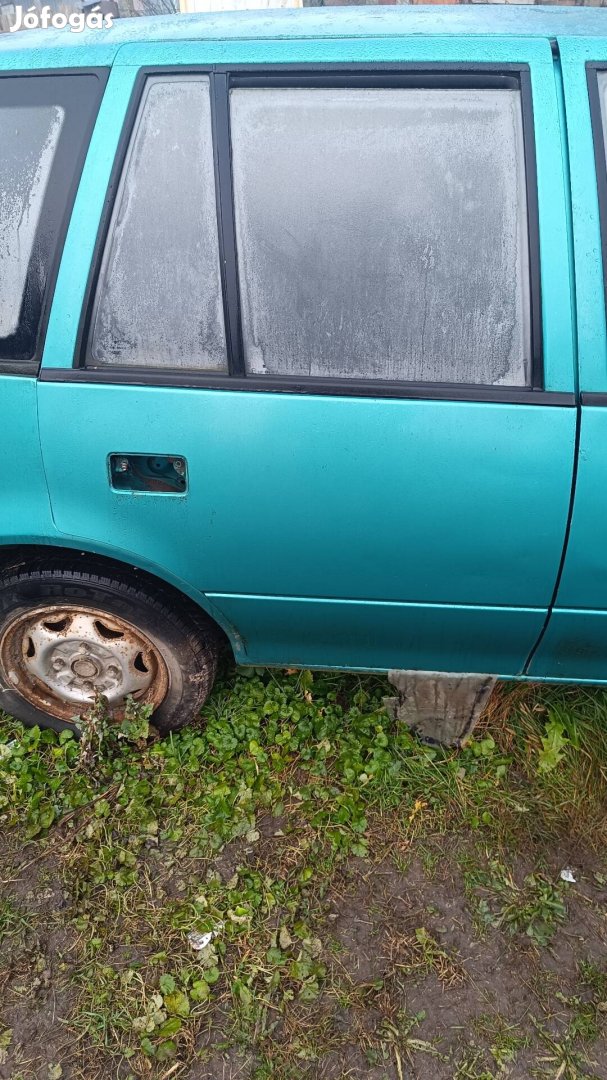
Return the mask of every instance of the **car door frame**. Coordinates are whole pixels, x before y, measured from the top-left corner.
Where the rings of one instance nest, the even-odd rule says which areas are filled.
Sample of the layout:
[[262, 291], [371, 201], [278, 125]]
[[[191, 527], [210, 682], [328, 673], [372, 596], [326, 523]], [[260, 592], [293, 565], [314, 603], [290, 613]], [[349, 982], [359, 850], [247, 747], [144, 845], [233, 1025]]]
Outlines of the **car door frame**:
[[580, 427], [571, 521], [566, 553], [550, 621], [528, 669], [533, 678], [594, 683], [607, 682], [607, 512], [600, 493], [607, 487], [607, 273], [607, 172], [596, 71], [607, 68], [607, 37], [558, 39], [567, 122], [575, 282], [577, 347], [579, 371]]
[[[481, 402], [504, 401], [534, 405], [549, 404], [575, 409], [575, 383], [570, 282], [549, 269], [569, 259], [566, 202], [563, 173], [554, 168], [560, 161], [561, 130], [556, 99], [552, 53], [547, 39], [440, 38], [396, 38], [342, 41], [332, 38], [315, 41], [292, 39], [287, 46], [295, 68], [344, 69], [344, 51], [348, 52], [347, 68], [371, 64], [374, 73], [385, 67], [427, 71], [432, 67], [470, 72], [503, 72], [511, 66], [527, 70], [534, 102], [539, 99], [550, 122], [533, 130], [538, 173], [532, 200], [538, 199], [542, 330], [544, 370], [543, 385], [515, 391], [504, 388], [400, 384], [395, 388], [386, 388], [386, 395]], [[119, 375], [116, 370], [97, 372], [75, 366], [83, 338], [92, 267], [97, 265], [102, 236], [101, 226], [119, 175], [117, 161], [138, 102], [137, 84], [146, 74], [166, 70], [186, 71], [210, 68], [218, 72], [270, 69], [284, 68], [285, 41], [196, 42], [156, 45], [142, 43], [122, 46], [114, 63], [75, 205], [56, 290], [56, 301], [49, 326], [41, 373], [41, 392], [45, 383], [73, 382], [195, 387], [220, 385], [206, 376], [166, 372], [130, 372]], [[234, 643], [242, 642], [219, 595], [192, 587], [190, 582], [187, 591], [227, 629]], [[292, 384], [293, 392], [331, 393], [326, 384], [316, 386], [308, 379]], [[378, 395], [377, 388], [366, 383], [359, 387], [338, 386], [339, 397], [359, 393]], [[171, 566], [145, 558], [143, 567], [171, 580]], [[277, 386], [264, 378], [258, 388], [268, 393], [285, 389], [282, 378]], [[227, 389], [255, 390], [251, 375], [240, 388], [232, 375]], [[106, 552], [132, 561], [137, 551]], [[559, 538], [558, 563], [566, 525], [563, 518], [563, 537]], [[541, 612], [542, 624], [551, 598], [546, 597], [546, 610]], [[536, 307], [541, 303], [536, 287], [534, 296]], [[569, 490], [563, 494], [563, 503], [569, 504]], [[573, 467], [573, 436], [571, 440], [571, 471]]]

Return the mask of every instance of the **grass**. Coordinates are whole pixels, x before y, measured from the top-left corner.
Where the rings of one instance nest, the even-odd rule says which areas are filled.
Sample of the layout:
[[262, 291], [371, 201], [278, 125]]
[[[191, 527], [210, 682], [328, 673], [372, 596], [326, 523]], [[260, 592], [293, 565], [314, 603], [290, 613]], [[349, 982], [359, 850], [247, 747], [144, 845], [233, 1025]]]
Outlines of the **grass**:
[[[474, 739], [460, 752], [423, 747], [389, 719], [381, 702], [388, 689], [381, 678], [242, 670], [224, 674], [203, 713], [202, 722], [162, 741], [149, 736], [148, 717], [132, 710], [123, 729], [107, 727], [101, 707], [90, 719], [86, 739], [25, 729], [6, 716], [0, 722], [0, 1076], [18, 1080], [58, 1077], [168, 1080], [247, 1076], [255, 1080], [313, 1077], [501, 1077], [509, 1074], [566, 1078], [601, 1076], [607, 1008], [607, 943], [603, 912], [607, 877], [607, 694], [591, 690], [505, 687], [495, 695]], [[577, 884], [562, 882], [558, 871], [573, 862]]]
[[565, 888], [561, 881], [553, 882], [543, 874], [534, 873], [526, 875], [520, 886], [515, 880], [511, 871], [497, 859], [490, 859], [488, 869], [478, 869], [467, 874], [468, 885], [473, 881], [478, 896], [477, 912], [482, 922], [493, 927], [506, 930], [512, 935], [525, 934], [539, 946], [547, 946], [552, 939], [558, 925], [566, 921], [567, 913], [565, 898]]

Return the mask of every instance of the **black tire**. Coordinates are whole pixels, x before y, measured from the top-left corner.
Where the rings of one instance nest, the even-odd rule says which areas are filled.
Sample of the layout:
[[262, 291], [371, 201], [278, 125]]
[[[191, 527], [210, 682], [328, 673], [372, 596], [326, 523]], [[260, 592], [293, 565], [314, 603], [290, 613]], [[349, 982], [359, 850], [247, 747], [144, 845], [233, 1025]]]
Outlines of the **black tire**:
[[[145, 635], [160, 655], [165, 667], [164, 696], [153, 713], [152, 724], [162, 734], [179, 729], [197, 717], [212, 688], [217, 668], [220, 640], [220, 633], [214, 622], [191, 602], [169, 587], [145, 574], [120, 565], [118, 569], [92, 557], [83, 558], [75, 553], [73, 558], [50, 555], [0, 573], [0, 642], [6, 629], [22, 616], [44, 607], [87, 607], [125, 621]], [[55, 730], [74, 729], [74, 725], [45, 711], [12, 684], [0, 658], [0, 708], [29, 726], [51, 727]]]

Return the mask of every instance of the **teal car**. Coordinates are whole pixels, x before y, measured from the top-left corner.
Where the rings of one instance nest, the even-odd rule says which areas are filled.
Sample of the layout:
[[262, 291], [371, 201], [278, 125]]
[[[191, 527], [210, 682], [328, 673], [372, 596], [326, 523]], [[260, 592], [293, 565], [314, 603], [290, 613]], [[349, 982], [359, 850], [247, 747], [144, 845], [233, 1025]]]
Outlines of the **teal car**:
[[27, 723], [69, 727], [99, 693], [119, 712], [128, 695], [154, 708], [154, 724], [164, 733], [194, 718], [210, 691], [222, 643], [240, 664], [383, 671], [486, 673], [501, 678], [607, 683], [607, 342], [605, 310], [607, 255], [607, 13], [597, 9], [475, 7], [316, 9], [117, 20], [111, 29], [6, 33], [0, 40], [0, 396], [6, 462], [0, 485], [0, 705]]

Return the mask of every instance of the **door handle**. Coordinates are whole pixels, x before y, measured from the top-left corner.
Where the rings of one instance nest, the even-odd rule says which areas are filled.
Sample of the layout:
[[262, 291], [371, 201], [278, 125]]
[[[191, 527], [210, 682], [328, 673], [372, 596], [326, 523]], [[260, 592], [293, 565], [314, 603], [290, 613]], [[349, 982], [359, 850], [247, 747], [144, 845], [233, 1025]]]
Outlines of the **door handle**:
[[117, 453], [111, 453], [108, 460], [109, 466], [110, 483], [113, 490], [123, 492], [143, 492], [159, 494], [183, 494], [187, 492], [188, 480], [187, 460], [182, 456]]

